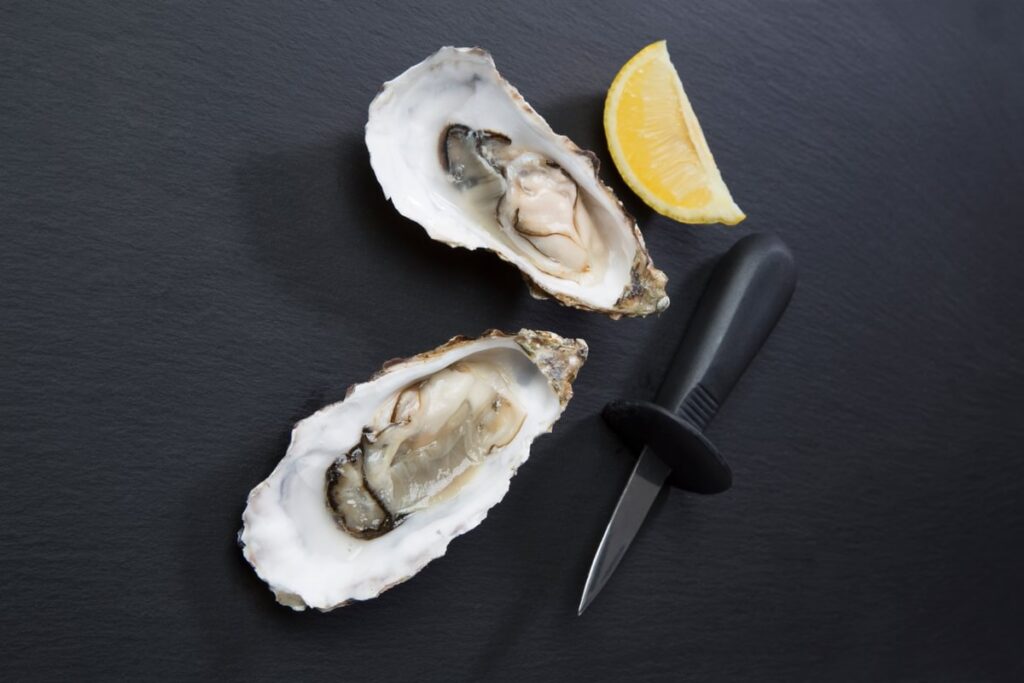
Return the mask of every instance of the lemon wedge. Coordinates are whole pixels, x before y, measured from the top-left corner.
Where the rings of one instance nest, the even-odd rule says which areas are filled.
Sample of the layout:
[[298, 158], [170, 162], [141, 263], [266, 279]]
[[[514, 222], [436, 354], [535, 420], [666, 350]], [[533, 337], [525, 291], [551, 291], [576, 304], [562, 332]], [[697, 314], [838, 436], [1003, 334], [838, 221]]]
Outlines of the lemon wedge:
[[604, 127], [611, 155], [618, 170], [631, 189], [650, 207], [661, 214], [683, 223], [719, 223], [733, 225], [743, 220], [745, 215], [733, 200], [721, 176], [678, 75], [670, 60], [665, 41], [658, 41], [646, 47], [630, 59], [617, 74], [607, 94], [604, 112]]

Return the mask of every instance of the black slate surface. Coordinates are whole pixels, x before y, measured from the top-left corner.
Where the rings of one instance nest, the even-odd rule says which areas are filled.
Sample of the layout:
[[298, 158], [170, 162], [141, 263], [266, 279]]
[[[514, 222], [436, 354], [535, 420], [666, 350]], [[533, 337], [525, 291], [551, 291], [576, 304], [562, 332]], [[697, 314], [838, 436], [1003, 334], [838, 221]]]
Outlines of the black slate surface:
[[[1008, 681], [1024, 679], [1024, 427], [1024, 223], [1024, 11], [1016, 2], [597, 2], [570, 4], [530, 0], [490, 5], [294, 2], [277, 3], [5, 2], [0, 10], [0, 584], [0, 675], [6, 680], [451, 680]], [[371, 374], [385, 359], [425, 350], [456, 334], [524, 325], [587, 338], [593, 350], [570, 408], [484, 523], [413, 580], [376, 600], [329, 614], [295, 613], [276, 605], [233, 545], [246, 494], [282, 456], [290, 425]], [[378, 85], [445, 44], [482, 45], [554, 128], [600, 154], [605, 176], [640, 219], [654, 260], [670, 277], [671, 310], [659, 318], [615, 322], [530, 298], [515, 271], [489, 256], [436, 245], [385, 202], [368, 166], [361, 128]], [[776, 231], [794, 248], [802, 274], [790, 310], [709, 431], [735, 468], [735, 487], [722, 497], [664, 494], [618, 572], [582, 619], [573, 611], [590, 558], [632, 461], [596, 415], [607, 399], [651, 396], [716, 255], [749, 231]], [[684, 227], [650, 213], [625, 188], [611, 167], [600, 123], [603, 95], [614, 73], [636, 50], [665, 37], [725, 177], [749, 219], [736, 229]]]

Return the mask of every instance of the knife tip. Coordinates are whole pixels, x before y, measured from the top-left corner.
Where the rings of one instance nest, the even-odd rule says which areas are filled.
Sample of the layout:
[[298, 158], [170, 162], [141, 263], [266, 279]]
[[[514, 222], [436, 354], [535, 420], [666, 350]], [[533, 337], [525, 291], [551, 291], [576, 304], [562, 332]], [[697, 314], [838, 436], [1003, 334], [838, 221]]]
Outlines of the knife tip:
[[586, 609], [589, 605], [591, 601], [586, 593], [584, 593], [578, 606], [577, 612], [577, 616], [581, 616]]

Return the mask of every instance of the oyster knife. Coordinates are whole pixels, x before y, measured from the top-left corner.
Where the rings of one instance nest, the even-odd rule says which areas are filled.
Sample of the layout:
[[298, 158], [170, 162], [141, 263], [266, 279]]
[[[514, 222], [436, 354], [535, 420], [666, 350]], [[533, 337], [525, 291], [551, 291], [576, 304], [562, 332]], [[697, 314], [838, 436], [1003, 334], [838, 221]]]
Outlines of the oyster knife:
[[665, 481], [678, 488], [708, 495], [729, 489], [733, 480], [730, 467], [703, 433], [780, 318], [795, 290], [796, 268], [792, 254], [780, 238], [765, 234], [753, 234], [738, 241], [719, 261], [700, 300], [653, 403], [644, 401], [616, 401], [606, 405], [603, 416], [627, 443], [645, 444], [609, 521], [592, 562], [578, 608], [578, 615], [583, 613], [610, 578], [642, 524]]

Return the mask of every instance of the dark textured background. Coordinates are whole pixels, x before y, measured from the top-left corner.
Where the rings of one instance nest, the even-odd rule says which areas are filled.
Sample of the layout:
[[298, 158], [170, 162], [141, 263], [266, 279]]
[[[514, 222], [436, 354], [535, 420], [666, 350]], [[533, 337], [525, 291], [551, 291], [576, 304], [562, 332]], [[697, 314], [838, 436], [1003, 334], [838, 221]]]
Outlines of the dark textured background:
[[[528, 0], [491, 7], [376, 7], [356, 2], [83, 3], [6, 1], [0, 11], [0, 454], [0, 671], [7, 680], [87, 677], [369, 680], [573, 679], [781, 681], [1007, 681], [1024, 679], [1024, 306], [1024, 9], [1016, 2], [598, 2], [571, 5]], [[282, 456], [291, 424], [366, 377], [386, 359], [428, 349], [454, 334], [524, 325], [587, 338], [593, 350], [569, 409], [480, 529], [453, 542], [448, 555], [380, 599], [327, 614], [295, 613], [276, 605], [233, 544], [246, 494]], [[491, 256], [436, 245], [383, 201], [361, 140], [367, 107], [379, 84], [445, 44], [481, 44], [552, 126], [605, 159], [604, 175], [640, 219], [654, 260], [670, 276], [671, 311], [657, 319], [615, 321], [530, 299], [516, 272]], [[582, 619], [574, 611], [589, 560], [632, 462], [597, 414], [613, 396], [651, 396], [716, 255], [749, 231], [776, 231], [793, 247], [802, 276], [788, 313], [710, 430], [735, 469], [735, 488], [721, 497], [664, 494], [615, 577]], [[750, 219], [736, 229], [685, 227], [651, 214], [626, 190], [610, 165], [600, 123], [603, 94], [615, 72], [636, 50], [666, 37], [725, 178]]]

